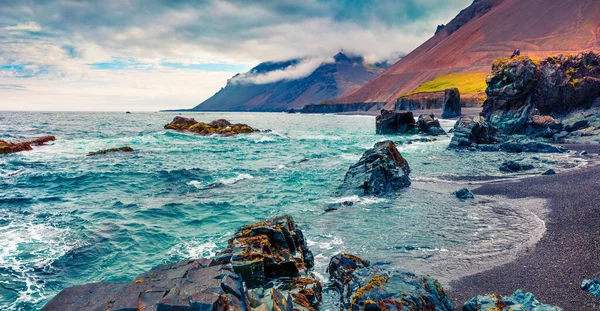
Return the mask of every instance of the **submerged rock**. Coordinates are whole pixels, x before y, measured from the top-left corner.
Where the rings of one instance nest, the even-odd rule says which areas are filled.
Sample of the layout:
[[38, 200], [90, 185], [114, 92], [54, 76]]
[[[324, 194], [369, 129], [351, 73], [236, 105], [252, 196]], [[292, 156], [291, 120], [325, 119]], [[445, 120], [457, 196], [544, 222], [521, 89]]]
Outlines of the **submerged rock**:
[[416, 127], [416, 123], [413, 115], [411, 111], [402, 112], [390, 110], [384, 110], [384, 108], [376, 118], [376, 134], [382, 134], [380, 135], [391, 134], [415, 134], [419, 131]]
[[474, 148], [481, 144], [493, 144], [497, 142], [495, 135], [496, 129], [490, 125], [480, 116], [474, 118], [465, 116], [458, 119], [453, 128], [454, 135], [450, 143], [449, 148], [453, 149], [470, 148]]
[[444, 95], [444, 103], [442, 115], [442, 118], [450, 118], [459, 116], [462, 114], [461, 109], [461, 104], [460, 93], [457, 88], [452, 88], [450, 89], [446, 89]]
[[597, 298], [600, 298], [600, 279], [595, 279], [593, 280], [585, 280], [582, 282], [581, 289], [588, 291], [589, 293]]
[[446, 132], [441, 128], [439, 120], [435, 119], [434, 114], [421, 114], [418, 118], [416, 125], [420, 133], [433, 136], [446, 135]]
[[342, 187], [342, 191], [358, 195], [369, 195], [378, 196], [383, 195], [391, 191], [407, 187], [412, 183], [409, 178], [410, 168], [407, 161], [401, 155], [392, 141], [383, 141], [375, 144], [374, 148], [365, 151], [360, 160], [355, 164], [351, 166], [345, 176]]
[[55, 136], [44, 136], [39, 138], [29, 141], [15, 143], [11, 143], [6, 141], [0, 140], [0, 154], [6, 154], [33, 150], [32, 145], [39, 146], [43, 146], [48, 142], [56, 140]]
[[225, 137], [232, 136], [242, 133], [251, 133], [259, 131], [245, 124], [234, 124], [224, 119], [215, 120], [207, 124], [208, 123], [199, 122], [192, 118], [188, 118], [177, 116], [168, 124], [163, 127], [166, 129], [170, 129], [182, 132], [193, 132], [205, 136], [215, 134], [225, 136]]
[[507, 172], [516, 172], [521, 171], [530, 170], [534, 168], [534, 166], [529, 164], [521, 164], [515, 161], [506, 161], [498, 168], [502, 171]]
[[473, 199], [474, 197], [474, 196], [467, 188], [463, 188], [453, 193], [458, 199], [464, 200], [469, 199]]
[[109, 153], [122, 152], [134, 152], [134, 150], [132, 147], [128, 146], [123, 146], [125, 147], [113, 148], [101, 150], [94, 152], [90, 152], [89, 151], [88, 156], [100, 155]]
[[334, 256], [331, 260], [329, 266], [330, 281], [334, 284], [340, 295], [341, 303], [346, 310], [369, 310], [378, 311], [389, 310], [393, 311], [412, 310], [451, 311], [455, 308], [446, 295], [440, 283], [428, 276], [418, 276], [408, 272], [392, 271], [377, 267], [372, 267], [365, 261], [353, 255], [344, 254]]
[[478, 296], [473, 298], [464, 304], [462, 311], [482, 311], [486, 310], [503, 311], [565, 311], [561, 308], [556, 306], [541, 303], [536, 299], [532, 293], [525, 293], [520, 290], [516, 290], [511, 296], [502, 296], [497, 294], [493, 294], [484, 296]]

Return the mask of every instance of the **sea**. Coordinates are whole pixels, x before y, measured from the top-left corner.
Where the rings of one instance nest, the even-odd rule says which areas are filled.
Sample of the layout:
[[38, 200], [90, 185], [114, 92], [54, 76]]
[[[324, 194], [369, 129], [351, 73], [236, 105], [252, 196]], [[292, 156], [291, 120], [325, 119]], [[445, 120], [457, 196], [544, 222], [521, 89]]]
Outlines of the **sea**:
[[[510, 200], [501, 196], [483, 197], [462, 201], [451, 194], [462, 187], [473, 189], [483, 183], [501, 180], [505, 182], [540, 173], [550, 168], [558, 171], [576, 168], [586, 164], [574, 154], [510, 154], [447, 150], [451, 135], [432, 138], [424, 136], [375, 135], [375, 116], [315, 115], [276, 113], [201, 113], [181, 112], [183, 116], [206, 122], [221, 118], [269, 131], [231, 137], [203, 136], [162, 129], [179, 113], [67, 112], [0, 112], [0, 140], [21, 141], [47, 135], [56, 135], [56, 141], [30, 151], [0, 156], [0, 310], [38, 310], [65, 287], [92, 282], [130, 282], [137, 275], [158, 265], [185, 259], [209, 257], [226, 248], [228, 240], [241, 225], [288, 213], [303, 231], [316, 260], [314, 275], [327, 283], [326, 267], [330, 257], [341, 252], [355, 254], [374, 263], [393, 266], [401, 270], [430, 274], [446, 284], [455, 278], [484, 270], [508, 260], [521, 248], [533, 245], [544, 231], [543, 213], [532, 212], [531, 202]], [[348, 167], [358, 161], [365, 150], [382, 140], [394, 140], [411, 167], [412, 186], [384, 197], [341, 196], [338, 191]], [[534, 164], [535, 169], [522, 173], [504, 173], [497, 168], [504, 160], [516, 160]], [[87, 156], [88, 152], [131, 145], [136, 152]], [[327, 206], [346, 201], [354, 203], [332, 212], [324, 212]], [[441, 120], [442, 126], [448, 131], [455, 121]]]

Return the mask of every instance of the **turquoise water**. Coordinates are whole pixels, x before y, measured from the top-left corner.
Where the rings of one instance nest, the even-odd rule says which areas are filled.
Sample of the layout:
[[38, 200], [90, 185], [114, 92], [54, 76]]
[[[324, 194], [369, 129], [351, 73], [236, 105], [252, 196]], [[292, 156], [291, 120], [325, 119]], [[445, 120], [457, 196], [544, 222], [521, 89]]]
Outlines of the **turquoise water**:
[[[468, 186], [463, 176], [507, 177], [497, 169], [503, 159], [527, 159], [536, 165], [533, 175], [551, 167], [558, 170], [579, 165], [578, 160], [568, 155], [509, 155], [498, 153], [457, 152], [446, 150], [450, 137], [430, 141], [399, 144], [399, 149], [412, 168], [413, 186], [385, 198], [341, 197], [335, 194], [348, 167], [359, 159], [364, 150], [387, 137], [375, 136], [374, 117], [261, 113], [185, 113], [201, 122], [222, 118], [273, 131], [227, 138], [201, 136], [162, 130], [176, 113], [20, 113], [0, 112], [0, 139], [14, 141], [55, 134], [57, 141], [29, 152], [0, 156], [0, 310], [36, 310], [66, 286], [99, 281], [130, 281], [139, 273], [166, 262], [212, 255], [226, 246], [226, 241], [240, 225], [288, 212], [300, 224], [316, 257], [316, 273], [322, 278], [329, 257], [341, 251], [354, 253], [370, 260], [391, 263], [408, 270], [428, 273], [445, 281], [476, 268], [476, 263], [489, 266], [493, 258], [501, 258], [517, 246], [526, 244], [544, 226], [537, 217], [514, 203], [488, 198], [462, 202], [452, 197], [451, 192], [461, 187], [456, 180]], [[131, 145], [137, 152], [86, 157], [89, 151]], [[330, 213], [323, 213], [326, 204], [352, 199], [356, 204]], [[405, 142], [419, 137], [390, 137]], [[443, 120], [443, 127], [450, 128], [454, 122]]]

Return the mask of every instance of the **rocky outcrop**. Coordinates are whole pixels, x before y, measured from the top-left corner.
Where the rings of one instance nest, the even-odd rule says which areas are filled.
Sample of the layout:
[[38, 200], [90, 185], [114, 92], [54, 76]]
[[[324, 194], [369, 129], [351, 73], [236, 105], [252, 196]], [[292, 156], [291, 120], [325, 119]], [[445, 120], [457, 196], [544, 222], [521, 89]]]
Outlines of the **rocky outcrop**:
[[[400, 97], [394, 105], [394, 110], [416, 110], [439, 109], [443, 109], [447, 101], [447, 91], [429, 92], [424, 92], [405, 95]], [[455, 105], [455, 104], [459, 105], [459, 112], [461, 107], [480, 107], [484, 100], [480, 94], [469, 94], [466, 96], [458, 97], [458, 101], [455, 101], [451, 104]], [[447, 117], [442, 116], [443, 118]]]
[[495, 137], [496, 130], [485, 121], [483, 117], [478, 116], [476, 117], [461, 117], [456, 123], [453, 128], [454, 135], [451, 140], [449, 148], [453, 149], [470, 148], [475, 148], [481, 144], [494, 144], [498, 141]]
[[473, 199], [474, 197], [474, 196], [467, 188], [463, 188], [453, 193], [456, 197], [457, 198], [463, 200], [469, 199]]
[[32, 145], [37, 146], [42, 146], [51, 141], [55, 141], [57, 139], [53, 136], [44, 136], [39, 138], [29, 141], [14, 143], [9, 142], [0, 140], [0, 154], [6, 154], [33, 150]]
[[451, 89], [446, 89], [444, 93], [444, 102], [443, 107], [442, 118], [451, 118], [459, 116], [462, 114], [461, 107], [460, 91], [456, 88]]
[[534, 295], [531, 293], [525, 293], [520, 290], [516, 290], [511, 296], [502, 296], [497, 294], [493, 294], [484, 296], [478, 296], [473, 298], [464, 304], [462, 311], [481, 311], [486, 310], [509, 311], [564, 311], [560, 307], [544, 304], [535, 299]]
[[381, 110], [380, 114], [376, 118], [376, 134], [386, 135], [387, 134], [414, 134], [418, 133], [418, 129], [416, 127], [416, 123], [413, 115], [411, 111], [403, 112], [388, 110]]
[[132, 147], [128, 146], [123, 146], [125, 147], [113, 148], [101, 150], [94, 152], [90, 152], [89, 151], [88, 156], [100, 155], [109, 153], [122, 152], [134, 152], [134, 150]]
[[387, 194], [391, 191], [407, 187], [412, 183], [409, 178], [410, 170], [408, 162], [400, 155], [393, 141], [384, 141], [375, 144], [374, 148], [366, 150], [357, 164], [351, 166], [345, 176], [343, 184], [341, 188], [342, 192], [363, 196], [379, 196]]
[[600, 298], [600, 279], [595, 279], [593, 280], [585, 280], [582, 282], [581, 289], [587, 291], [592, 295], [598, 298]]
[[440, 124], [439, 120], [435, 119], [434, 114], [421, 114], [418, 118], [417, 123], [416, 121], [416, 126], [419, 132], [420, 133], [433, 136], [446, 135], [446, 132], [442, 128]]
[[509, 59], [501, 59], [495, 62], [492, 68], [492, 72], [487, 79], [488, 86], [486, 90], [488, 97], [484, 104], [483, 114], [488, 122], [504, 134], [524, 134], [542, 137], [552, 137], [555, 133], [560, 133], [563, 129], [558, 119], [575, 110], [590, 108], [596, 99], [600, 97], [600, 55], [590, 52], [586, 52], [576, 55], [562, 55], [555, 57], [549, 57], [539, 62], [533, 60], [526, 56], [519, 56]]
[[428, 276], [418, 276], [408, 272], [392, 271], [377, 267], [370, 266], [368, 262], [352, 255], [346, 254], [342, 254], [332, 257], [328, 269], [330, 280], [339, 292], [342, 306], [347, 310], [369, 310], [378, 311], [389, 310], [393, 311], [410, 310], [452, 311], [454, 307], [446, 295], [440, 283]]
[[500, 167], [499, 166], [500, 171], [509, 172], [514, 172], [530, 170], [534, 168], [534, 166], [530, 164], [522, 164], [515, 161], [504, 161]]
[[386, 103], [380, 102], [372, 102], [350, 103], [346, 104], [332, 103], [323, 102], [325, 103], [314, 104], [310, 104], [306, 105], [301, 109], [300, 113], [333, 113], [356, 112], [377, 111], [381, 109]]
[[259, 131], [245, 124], [233, 124], [224, 119], [215, 120], [207, 124], [208, 123], [199, 122], [192, 118], [188, 118], [177, 116], [168, 124], [163, 127], [166, 129], [170, 129], [182, 132], [193, 132], [203, 136], [212, 135], [221, 135], [227, 137], [243, 133], [251, 133]]
[[123, 310], [269, 310], [298, 310], [315, 311], [321, 301], [322, 285], [308, 273], [313, 265], [312, 253], [308, 250], [302, 233], [289, 215], [266, 220], [242, 227], [229, 242], [229, 247], [214, 259], [185, 260], [176, 263], [159, 266], [136, 277], [134, 281], [126, 283], [94, 283], [66, 288], [55, 297], [41, 310], [48, 311], [71, 311], [88, 310], [92, 311]]

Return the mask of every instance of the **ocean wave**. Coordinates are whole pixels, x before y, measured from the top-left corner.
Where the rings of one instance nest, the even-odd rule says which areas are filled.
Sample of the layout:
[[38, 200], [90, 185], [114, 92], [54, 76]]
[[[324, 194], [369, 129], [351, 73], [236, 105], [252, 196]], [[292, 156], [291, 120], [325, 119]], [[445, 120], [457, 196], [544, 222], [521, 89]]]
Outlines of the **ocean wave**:
[[370, 197], [359, 197], [358, 195], [354, 195], [352, 196], [344, 197], [336, 199], [330, 202], [331, 203], [337, 203], [352, 202], [361, 205], [367, 205], [385, 202], [388, 200], [384, 198]]
[[267, 143], [276, 142], [276, 138], [272, 136], [263, 136], [259, 138], [252, 140], [256, 143]]
[[231, 185], [243, 180], [247, 180], [254, 179], [254, 178], [252, 175], [243, 173], [241, 174], [239, 174], [235, 177], [227, 179], [222, 180], [218, 181], [222, 184], [227, 185]]
[[168, 256], [175, 259], [187, 259], [210, 258], [216, 256], [217, 244], [211, 241], [205, 242], [194, 240], [179, 243], [170, 249], [167, 253]]

